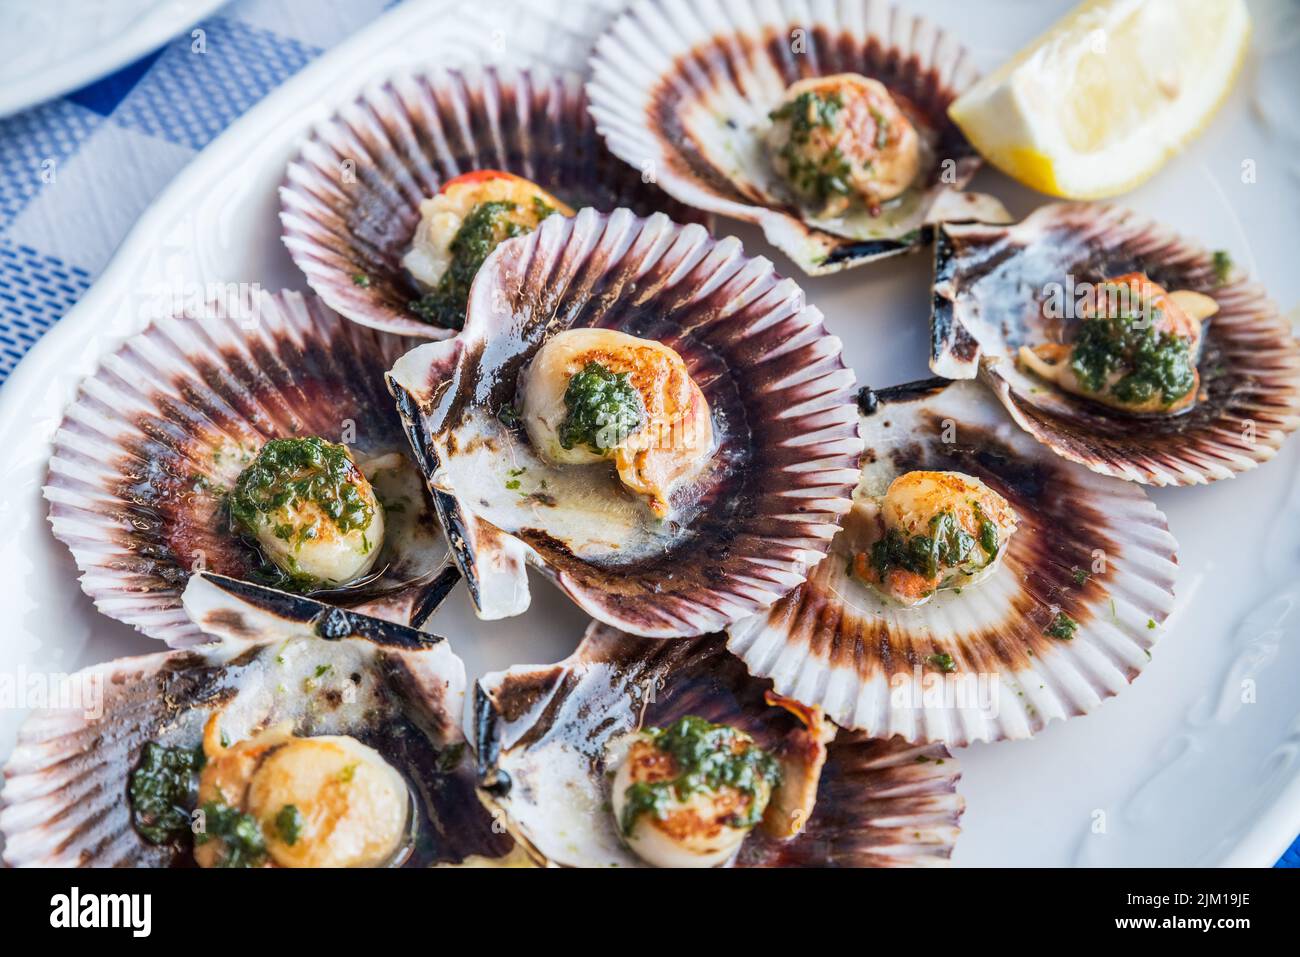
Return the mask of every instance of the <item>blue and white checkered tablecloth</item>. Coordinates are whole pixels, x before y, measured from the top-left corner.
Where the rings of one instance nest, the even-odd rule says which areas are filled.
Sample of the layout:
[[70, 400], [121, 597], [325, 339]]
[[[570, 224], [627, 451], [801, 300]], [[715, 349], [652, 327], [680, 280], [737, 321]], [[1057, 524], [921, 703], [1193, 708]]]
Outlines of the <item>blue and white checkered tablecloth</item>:
[[190, 159], [250, 107], [315, 58], [395, 4], [398, 0], [235, 0], [196, 25], [202, 29], [202, 53], [195, 53], [191, 30], [108, 77], [79, 90], [0, 121], [0, 383], [44, 331], [70, 309], [93, 282], [142, 211]]
[[[0, 384], [37, 339], [78, 301], [104, 267], [140, 213], [190, 159], [246, 110], [320, 54], [400, 0], [235, 0], [198, 24], [204, 30], [204, 53], [196, 56], [189, 31], [110, 76], [62, 97], [0, 121]], [[1278, 862], [1279, 867], [1300, 867], [1300, 836]]]

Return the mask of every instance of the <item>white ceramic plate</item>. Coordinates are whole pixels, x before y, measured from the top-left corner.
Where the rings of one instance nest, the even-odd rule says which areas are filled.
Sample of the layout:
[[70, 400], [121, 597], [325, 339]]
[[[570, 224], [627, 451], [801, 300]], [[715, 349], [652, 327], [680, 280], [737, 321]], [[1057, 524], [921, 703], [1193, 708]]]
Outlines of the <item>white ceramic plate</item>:
[[[968, 807], [954, 862], [964, 865], [1271, 865], [1300, 829], [1300, 439], [1295, 438], [1271, 464], [1229, 482], [1154, 493], [1182, 547], [1178, 605], [1146, 670], [1133, 686], [1089, 716], [1054, 724], [1034, 740], [972, 747], [960, 752]], [[405, 4], [310, 66], [258, 105], [195, 159], [144, 215], [92, 291], [30, 352], [0, 393], [0, 489], [0, 569], [7, 625], [0, 640], [0, 675], [67, 670], [115, 656], [158, 650], [160, 646], [97, 614], [79, 589], [71, 557], [50, 534], [40, 493], [51, 436], [78, 383], [121, 338], [141, 328], [164, 294], [193, 295], [208, 283], [256, 282], [267, 288], [307, 288], [279, 241], [276, 188], [303, 135], [364, 84], [413, 62], [543, 61], [554, 68], [577, 64], [619, 0], [541, 3], [433, 0]], [[1126, 202], [1219, 249], [1263, 279], [1287, 311], [1300, 299], [1293, 212], [1299, 202], [1294, 91], [1300, 87], [1297, 6], [1255, 3], [1257, 49], [1234, 94], [1205, 136]], [[804, 283], [865, 384], [885, 385], [926, 376], [929, 258], [919, 254]], [[461, 591], [433, 619], [475, 675], [516, 663], [550, 662], [567, 654], [582, 633], [583, 616], [540, 578], [529, 614], [504, 622], [478, 623]], [[954, 28], [988, 70], [1060, 16], [1069, 0], [970, 4], [961, 0], [906, 0], [908, 6]], [[1002, 197], [1019, 216], [1044, 200], [987, 171], [973, 187]], [[8, 754], [21, 714], [0, 710], [0, 756]], [[750, 230], [737, 230], [749, 249], [772, 256], [787, 275], [796, 271]]]
[[222, 5], [226, 0], [27, 0], [0, 0], [0, 82], [0, 116], [5, 116], [87, 84], [118, 69], [160, 45]]

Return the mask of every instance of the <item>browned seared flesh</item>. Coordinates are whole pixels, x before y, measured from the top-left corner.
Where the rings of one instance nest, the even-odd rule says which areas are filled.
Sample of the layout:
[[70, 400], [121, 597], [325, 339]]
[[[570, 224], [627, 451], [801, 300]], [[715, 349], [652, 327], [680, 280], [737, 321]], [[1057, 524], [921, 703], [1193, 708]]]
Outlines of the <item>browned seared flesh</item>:
[[1177, 415], [1200, 398], [1199, 359], [1204, 322], [1219, 310], [1216, 302], [1209, 296], [1184, 289], [1170, 293], [1141, 273], [1131, 273], [1099, 281], [1079, 304], [1077, 324], [1070, 342], [1021, 346], [1016, 357], [1021, 367], [1073, 394], [1080, 395], [1123, 413]]
[[852, 574], [902, 605], [915, 606], [928, 602], [941, 588], [971, 589], [995, 572], [1017, 527], [1017, 515], [1006, 499], [978, 478], [959, 471], [918, 469], [899, 473], [880, 496], [859, 495], [845, 524], [842, 551], [849, 553]]
[[543, 457], [556, 465], [584, 465], [610, 459], [614, 464], [621, 484], [644, 499], [657, 519], [666, 519], [672, 516], [671, 495], [675, 486], [698, 473], [713, 450], [713, 427], [708, 402], [680, 355], [668, 345], [614, 330], [589, 328], [565, 330], [550, 338], [532, 360], [520, 386], [522, 418], [533, 448]]
[[769, 115], [772, 123], [764, 139], [772, 164], [801, 202], [809, 204], [815, 215], [828, 219], [843, 215], [855, 201], [878, 213], [882, 203], [899, 197], [919, 175], [921, 162], [920, 143], [917, 131], [883, 83], [854, 73], [802, 79], [790, 85], [778, 106]]

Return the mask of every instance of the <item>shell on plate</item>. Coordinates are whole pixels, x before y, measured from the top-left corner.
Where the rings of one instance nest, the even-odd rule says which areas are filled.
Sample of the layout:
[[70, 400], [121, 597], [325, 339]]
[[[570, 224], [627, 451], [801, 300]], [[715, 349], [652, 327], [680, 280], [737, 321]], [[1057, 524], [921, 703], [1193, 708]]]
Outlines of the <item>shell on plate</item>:
[[[1004, 222], [1010, 218], [997, 199], [961, 191], [979, 166], [979, 156], [946, 114], [948, 105], [978, 77], [966, 51], [952, 35], [881, 0], [841, 0], [809, 6], [794, 0], [743, 0], [695, 5], [659, 0], [637, 0], [596, 42], [588, 88], [592, 114], [611, 151], [638, 170], [652, 170], [657, 184], [678, 200], [703, 210], [758, 224], [767, 238], [811, 275], [828, 273], [913, 249], [928, 241], [934, 223], [942, 220]], [[853, 73], [881, 83], [916, 131], [920, 154], [914, 180], [902, 194], [873, 211], [862, 204], [834, 217], [808, 208], [789, 192], [763, 145], [770, 114], [796, 80]]]
[[[485, 262], [473, 286], [465, 331], [453, 340], [422, 345], [397, 361], [389, 380], [479, 615], [486, 619], [519, 614], [530, 604], [525, 560], [535, 563], [589, 615], [627, 631], [660, 638], [705, 634], [773, 603], [800, 582], [826, 551], [857, 478], [860, 451], [852, 374], [841, 362], [840, 345], [794, 283], [777, 277], [768, 261], [746, 257], [736, 239], [712, 240], [700, 225], [677, 225], [661, 214], [642, 219], [623, 209], [607, 215], [584, 209], [575, 218], [551, 217], [533, 234], [507, 241]], [[521, 378], [544, 343], [558, 332], [588, 327], [607, 328], [665, 344], [678, 352], [711, 409], [715, 450], [702, 472], [673, 491], [672, 518], [660, 521], [598, 466], [567, 467], [548, 464], [529, 443], [514, 408]]]
[[[974, 383], [935, 379], [873, 392], [865, 390], [862, 429], [867, 448], [855, 500], [879, 499], [896, 476], [916, 470], [959, 472], [978, 479], [1009, 502], [1019, 521], [990, 577], [971, 586], [938, 590], [926, 604], [907, 608], [851, 573], [844, 534], [806, 582], [767, 612], [731, 626], [728, 644], [754, 674], [772, 679], [778, 692], [821, 709], [838, 724], [876, 736], [953, 745], [1031, 736], [1053, 719], [1086, 713], [1130, 683], [1145, 665], [1173, 605], [1177, 547], [1164, 517], [1140, 486], [1096, 474], [1056, 456], [1014, 425], [987, 390]], [[1076, 629], [1053, 629], [1066, 615]]]
[[633, 208], [644, 214], [661, 209], [686, 222], [697, 216], [609, 154], [590, 121], [580, 76], [534, 68], [431, 69], [401, 74], [369, 88], [331, 119], [319, 125], [288, 168], [280, 193], [283, 241], [315, 292], [344, 316], [375, 328], [422, 338], [448, 338], [455, 332], [421, 320], [409, 307], [421, 293], [402, 263], [421, 217], [420, 204], [456, 176], [479, 170], [501, 170], [526, 178], [572, 207]]
[[58, 707], [35, 711], [26, 719], [5, 769], [0, 814], [5, 863], [11, 866], [182, 867], [193, 863], [194, 844], [183, 828], [152, 841], [141, 830], [129, 783], [148, 742], [176, 749], [196, 749], [211, 715], [220, 714], [221, 733], [236, 742], [274, 726], [290, 725], [298, 737], [347, 736], [376, 751], [403, 779], [411, 802], [403, 842], [391, 862], [415, 867], [476, 857], [496, 858], [511, 850], [510, 838], [496, 831], [475, 795], [472, 762], [460, 727], [466, 674], [445, 640], [410, 628], [236, 580], [201, 574], [189, 580], [184, 604], [210, 642], [192, 648], [107, 662], [72, 675]]
[[[744, 731], [762, 747], [776, 752], [805, 726], [788, 710], [770, 702], [770, 682], [749, 676], [741, 662], [727, 652], [721, 634], [669, 642], [637, 638], [593, 622], [574, 654], [550, 666], [518, 666], [481, 678], [476, 690], [475, 725], [482, 793], [488, 805], [499, 809], [511, 834], [541, 863], [571, 866], [635, 866], [642, 862], [624, 845], [610, 805], [611, 776], [607, 762], [618, 739], [647, 727], [664, 726], [689, 715]], [[814, 803], [797, 836], [779, 840], [759, 827], [749, 834], [730, 863], [742, 867], [811, 866], [914, 866], [946, 864], [952, 850], [964, 804], [955, 787], [961, 774], [955, 761], [941, 745], [911, 746], [897, 739], [879, 740], [840, 730], [829, 744]]]
[[[949, 378], [978, 378], [988, 385], [1018, 424], [1058, 454], [1102, 474], [1157, 486], [1201, 484], [1231, 477], [1273, 457], [1287, 434], [1300, 425], [1300, 345], [1263, 290], [1237, 271], [1216, 267], [1215, 256], [1139, 215], [1117, 206], [1075, 203], [1044, 206], [1015, 225], [943, 224], [936, 235], [931, 370]], [[1142, 273], [1167, 290], [1189, 290], [1215, 299], [1219, 310], [1205, 321], [1199, 359], [1200, 397], [1188, 410], [1174, 414], [1125, 414], [1068, 393], [1021, 369], [1015, 360], [1018, 347], [1070, 340], [1070, 309], [1080, 288], [1128, 273]]]
[[195, 569], [244, 579], [256, 578], [270, 568], [257, 548], [233, 533], [225, 519], [225, 496], [244, 468], [269, 439], [313, 435], [348, 445], [360, 464], [398, 456], [373, 482], [386, 516], [384, 543], [364, 584], [320, 593], [323, 597], [405, 623], [447, 551], [426, 490], [384, 385], [385, 370], [414, 342], [349, 323], [314, 297], [289, 292], [259, 295], [239, 308], [218, 304], [200, 314], [159, 319], [121, 345], [83, 383], [57, 431], [45, 491], [53, 533], [70, 548], [80, 570], [82, 587], [101, 611], [175, 647], [205, 639], [181, 607], [181, 591]]

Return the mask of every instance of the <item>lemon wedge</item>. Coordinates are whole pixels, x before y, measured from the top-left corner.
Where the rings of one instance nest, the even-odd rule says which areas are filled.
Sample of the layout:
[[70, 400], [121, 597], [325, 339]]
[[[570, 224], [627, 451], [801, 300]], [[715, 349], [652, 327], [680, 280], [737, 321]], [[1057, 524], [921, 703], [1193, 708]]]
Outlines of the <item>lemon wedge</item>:
[[1206, 125], [1232, 86], [1248, 48], [1250, 21], [1244, 0], [1093, 0], [1080, 6], [993, 73], [982, 79], [952, 104], [948, 114], [987, 160], [1025, 185], [1055, 196], [1084, 199], [1112, 196], [1132, 188], [1149, 177]]

